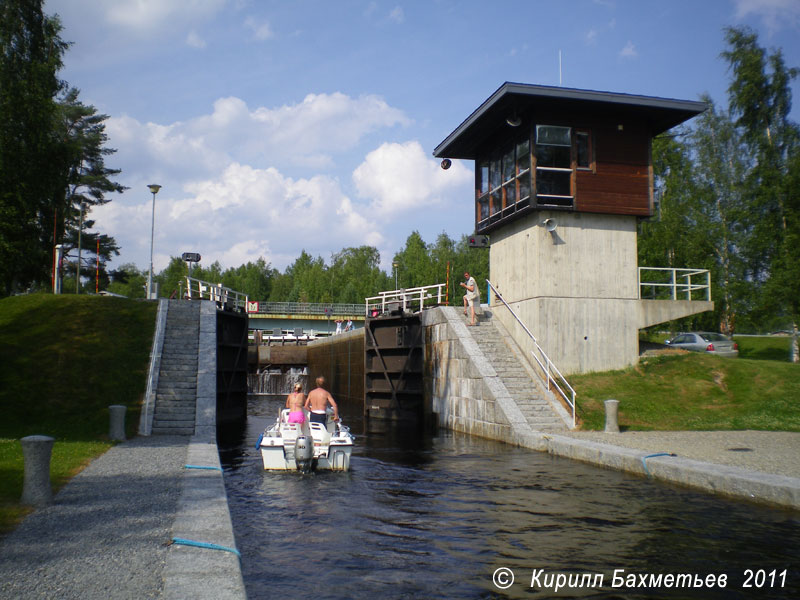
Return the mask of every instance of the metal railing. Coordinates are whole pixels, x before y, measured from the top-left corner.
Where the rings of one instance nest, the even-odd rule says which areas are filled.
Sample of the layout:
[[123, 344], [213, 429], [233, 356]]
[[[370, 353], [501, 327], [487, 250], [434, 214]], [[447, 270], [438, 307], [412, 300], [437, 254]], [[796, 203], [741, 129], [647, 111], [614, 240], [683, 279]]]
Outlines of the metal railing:
[[420, 287], [385, 291], [376, 296], [365, 299], [366, 316], [374, 316], [397, 309], [421, 311], [427, 306], [438, 306], [443, 304], [445, 283]]
[[[544, 374], [543, 380], [546, 384], [548, 391], [551, 391], [551, 384], [570, 408], [572, 416], [572, 427], [576, 427], [576, 392], [548, 356], [538, 343], [535, 337], [489, 280], [486, 280], [489, 287], [490, 292], [494, 292], [495, 296], [502, 302], [533, 342], [536, 351], [531, 350], [531, 354]], [[562, 386], [568, 390], [569, 394], [565, 392]]]
[[365, 309], [365, 304], [329, 303], [312, 303], [259, 301], [249, 303], [248, 312], [259, 314], [304, 315], [354, 316], [363, 314]]
[[248, 297], [244, 294], [226, 287], [221, 284], [215, 284], [186, 276], [187, 299], [203, 299], [215, 301], [221, 307], [233, 310], [238, 310], [245, 311], [248, 303]]
[[[672, 268], [638, 267], [639, 299], [703, 300], [711, 301], [711, 288], [710, 271], [706, 269], [682, 269]], [[644, 281], [643, 272], [648, 272], [648, 278], [658, 279], [656, 281]], [[651, 276], [650, 272], [655, 272]], [[650, 293], [645, 293], [646, 289]]]

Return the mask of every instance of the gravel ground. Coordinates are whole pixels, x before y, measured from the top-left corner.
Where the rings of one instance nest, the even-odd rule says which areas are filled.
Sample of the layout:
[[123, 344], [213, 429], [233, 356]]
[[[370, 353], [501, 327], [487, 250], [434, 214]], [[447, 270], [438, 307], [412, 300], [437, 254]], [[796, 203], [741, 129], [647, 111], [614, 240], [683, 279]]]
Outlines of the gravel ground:
[[741, 431], [680, 432], [650, 432], [628, 431], [617, 434], [608, 434], [601, 432], [567, 432], [565, 436], [653, 452], [671, 452], [681, 457], [768, 473], [800, 478], [800, 433], [789, 432]]
[[154, 436], [135, 438], [112, 448], [69, 482], [57, 495], [53, 504], [33, 513], [13, 532], [0, 541], [0, 598], [16, 599], [142, 599], [159, 597], [163, 586], [163, 573], [167, 550], [165, 543], [170, 540], [181, 487], [181, 477], [186, 460], [189, 437]]

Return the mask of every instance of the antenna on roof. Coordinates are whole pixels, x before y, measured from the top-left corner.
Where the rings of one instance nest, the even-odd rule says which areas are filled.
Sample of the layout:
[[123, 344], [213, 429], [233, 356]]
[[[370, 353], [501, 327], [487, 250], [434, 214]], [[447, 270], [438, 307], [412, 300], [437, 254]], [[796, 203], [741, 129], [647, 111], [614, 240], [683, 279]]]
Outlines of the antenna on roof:
[[562, 53], [560, 49], [559, 52], [559, 86], [562, 86]]

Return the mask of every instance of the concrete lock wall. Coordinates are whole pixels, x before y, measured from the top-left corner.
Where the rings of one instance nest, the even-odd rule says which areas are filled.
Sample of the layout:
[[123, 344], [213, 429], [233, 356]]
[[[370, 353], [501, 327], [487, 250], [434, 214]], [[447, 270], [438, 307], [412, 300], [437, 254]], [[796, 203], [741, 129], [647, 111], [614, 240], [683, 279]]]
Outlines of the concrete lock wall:
[[312, 341], [307, 346], [308, 374], [309, 390], [315, 387], [314, 381], [319, 374], [326, 378], [326, 387], [338, 403], [363, 410], [364, 398], [364, 330], [363, 328]]
[[[542, 211], [519, 220], [493, 234], [490, 258], [490, 280], [536, 337], [540, 345], [563, 373], [587, 372], [623, 368], [636, 362], [638, 355], [639, 304], [636, 217]], [[493, 301], [494, 313], [529, 357], [533, 343], [507, 310]], [[542, 223], [547, 218], [555, 219], [557, 226], [551, 234]]]
[[423, 312], [421, 317], [425, 332], [425, 360], [424, 383], [425, 406], [434, 413], [439, 427], [467, 433], [481, 437], [514, 443], [515, 433], [512, 423], [522, 423], [524, 419], [495, 372], [482, 353], [474, 340], [467, 333], [465, 321], [454, 307], [441, 307]]

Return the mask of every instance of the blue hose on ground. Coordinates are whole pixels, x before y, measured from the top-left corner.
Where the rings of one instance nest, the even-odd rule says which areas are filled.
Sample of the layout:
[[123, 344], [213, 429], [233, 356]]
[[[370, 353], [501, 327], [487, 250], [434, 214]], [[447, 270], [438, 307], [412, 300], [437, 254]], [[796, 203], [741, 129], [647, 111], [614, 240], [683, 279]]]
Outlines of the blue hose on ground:
[[205, 466], [191, 465], [187, 464], [184, 468], [188, 469], [192, 469], [213, 470], [222, 471], [222, 468], [214, 466]]
[[642, 457], [642, 462], [644, 469], [645, 473], [649, 476], [651, 476], [647, 466], [646, 461], [649, 458], [663, 456], [677, 456], [673, 453], [663, 452], [660, 453], [656, 453], [648, 455]]
[[194, 541], [182, 538], [173, 538], [171, 543], [177, 544], [223, 551], [230, 552], [240, 557], [242, 556], [237, 549], [211, 543]]

